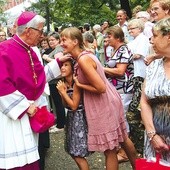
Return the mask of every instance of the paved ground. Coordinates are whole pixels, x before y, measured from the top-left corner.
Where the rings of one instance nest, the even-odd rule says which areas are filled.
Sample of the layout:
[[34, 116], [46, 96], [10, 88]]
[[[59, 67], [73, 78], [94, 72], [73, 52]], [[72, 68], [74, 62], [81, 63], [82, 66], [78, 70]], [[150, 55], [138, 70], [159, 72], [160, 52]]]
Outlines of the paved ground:
[[[51, 143], [51, 147], [48, 149], [46, 159], [46, 166], [45, 170], [78, 170], [77, 166], [70, 156], [64, 151], [64, 133], [62, 132], [58, 132], [60, 133], [50, 134]], [[104, 170], [104, 158], [102, 154], [100, 153], [95, 153], [88, 157], [88, 161], [90, 166], [90, 170]], [[129, 162], [125, 162], [127, 163], [123, 163], [119, 164], [119, 170], [132, 170], [132, 169]]]

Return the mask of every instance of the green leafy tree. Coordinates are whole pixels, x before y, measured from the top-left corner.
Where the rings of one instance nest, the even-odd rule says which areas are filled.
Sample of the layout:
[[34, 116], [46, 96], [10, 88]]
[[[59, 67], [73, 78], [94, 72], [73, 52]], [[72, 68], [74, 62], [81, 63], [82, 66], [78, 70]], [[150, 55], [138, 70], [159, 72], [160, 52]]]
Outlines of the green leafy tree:
[[[29, 10], [33, 10], [45, 17], [49, 23], [55, 23], [56, 26], [68, 26], [68, 24], [72, 24], [74, 26], [79, 26], [85, 24], [83, 23], [88, 23], [92, 25], [96, 24], [101, 24], [103, 21], [108, 20], [113, 23], [117, 23], [115, 18], [117, 10], [121, 8], [120, 1], [121, 0], [68, 0], [61, 0], [63, 1], [55, 0], [40, 0], [36, 3], [32, 5], [29, 9]], [[131, 10], [137, 6], [137, 5], [141, 5], [144, 11], [145, 10], [146, 10], [149, 4], [148, 0], [129, 0], [129, 2]]]
[[5, 15], [3, 12], [3, 8], [5, 5], [5, 0], [0, 0], [0, 23], [2, 23], [6, 22]]
[[31, 10], [36, 12], [46, 18], [47, 22], [51, 23], [53, 22], [57, 23], [57, 26], [59, 26], [63, 23], [67, 23], [71, 18], [69, 16], [70, 10], [68, 5], [68, 0], [57, 1], [45, 0], [40, 0], [36, 3], [33, 3], [32, 6], [27, 9], [27, 10]]
[[143, 10], [147, 10], [147, 9], [149, 6], [150, 1], [146, 0], [139, 0], [141, 1], [137, 0], [130, 0], [130, 4], [133, 10], [136, 6], [140, 5], [140, 7], [141, 5]]
[[1, 16], [3, 12], [3, 8], [5, 4], [5, 0], [0, 0], [0, 14]]
[[83, 23], [87, 22], [93, 25], [93, 24], [97, 23], [99, 24], [103, 22], [104, 20], [108, 20], [108, 19], [113, 22], [114, 20], [114, 11], [112, 11], [107, 3], [103, 2], [102, 1], [102, 4], [100, 0], [93, 1], [87, 0], [82, 2], [81, 0], [77, 0], [76, 3], [73, 3], [72, 1], [71, 6], [72, 10], [71, 11], [70, 16], [75, 19], [75, 25], [79, 24], [83, 24]]

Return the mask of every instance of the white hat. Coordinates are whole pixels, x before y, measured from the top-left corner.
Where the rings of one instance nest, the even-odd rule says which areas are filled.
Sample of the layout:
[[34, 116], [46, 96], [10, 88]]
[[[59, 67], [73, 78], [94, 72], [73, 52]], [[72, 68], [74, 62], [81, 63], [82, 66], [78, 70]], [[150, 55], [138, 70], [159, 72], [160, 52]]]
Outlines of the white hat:
[[147, 18], [145, 19], [150, 20], [150, 14], [146, 11], [140, 11], [136, 14], [136, 18], [140, 17]]

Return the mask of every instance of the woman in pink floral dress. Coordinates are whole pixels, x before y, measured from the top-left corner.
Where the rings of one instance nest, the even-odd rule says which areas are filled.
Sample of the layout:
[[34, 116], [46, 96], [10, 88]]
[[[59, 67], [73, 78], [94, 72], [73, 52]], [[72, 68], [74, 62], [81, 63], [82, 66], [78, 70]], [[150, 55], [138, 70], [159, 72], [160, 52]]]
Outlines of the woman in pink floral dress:
[[84, 50], [83, 42], [83, 38], [81, 32], [77, 28], [73, 27], [65, 28], [61, 33], [61, 43], [64, 49], [64, 53], [70, 53], [72, 57], [76, 60], [78, 64], [75, 68], [75, 72], [77, 75], [74, 79], [78, 87], [83, 89], [84, 93], [84, 102], [88, 127], [88, 147], [89, 151], [99, 151], [104, 153], [106, 160], [106, 170], [114, 170], [118, 169], [118, 162], [116, 153], [120, 143], [125, 150], [129, 158], [134, 169], [135, 169], [134, 163], [135, 161], [136, 152], [132, 142], [128, 137], [124, 117], [124, 113], [122, 104], [121, 99], [118, 93], [114, 87], [109, 83], [106, 77], [102, 66], [96, 56], [91, 53]]

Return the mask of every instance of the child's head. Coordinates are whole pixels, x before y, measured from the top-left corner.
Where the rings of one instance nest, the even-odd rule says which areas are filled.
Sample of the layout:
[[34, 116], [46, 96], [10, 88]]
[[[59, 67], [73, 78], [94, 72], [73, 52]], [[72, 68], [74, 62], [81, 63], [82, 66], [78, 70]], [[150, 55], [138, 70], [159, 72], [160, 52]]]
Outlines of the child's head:
[[74, 71], [74, 60], [70, 58], [71, 59], [66, 60], [68, 61], [63, 62], [63, 64], [61, 68], [61, 73], [62, 77], [68, 77], [73, 75]]

